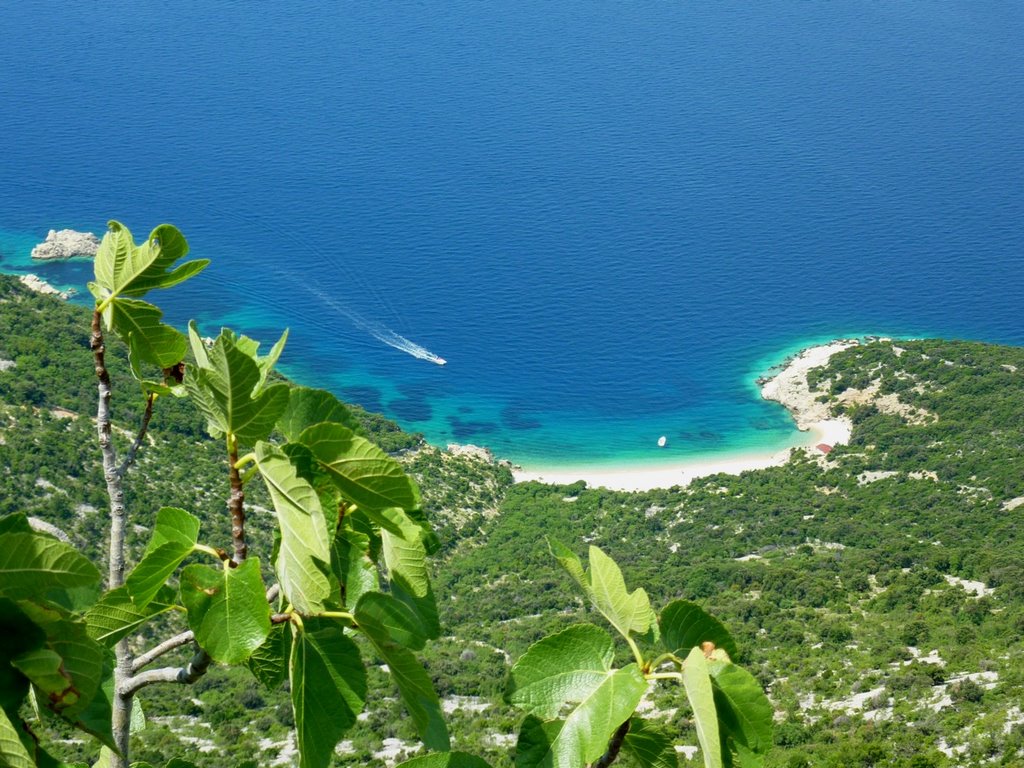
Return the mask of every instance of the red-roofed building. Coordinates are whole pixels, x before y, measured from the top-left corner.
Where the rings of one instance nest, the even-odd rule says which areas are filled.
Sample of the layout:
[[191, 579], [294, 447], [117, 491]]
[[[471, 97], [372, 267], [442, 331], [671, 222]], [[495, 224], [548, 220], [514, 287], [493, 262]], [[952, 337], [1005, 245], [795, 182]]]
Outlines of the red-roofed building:
[[833, 446], [823, 443], [818, 443], [815, 447], [824, 454], [830, 453], [833, 448]]

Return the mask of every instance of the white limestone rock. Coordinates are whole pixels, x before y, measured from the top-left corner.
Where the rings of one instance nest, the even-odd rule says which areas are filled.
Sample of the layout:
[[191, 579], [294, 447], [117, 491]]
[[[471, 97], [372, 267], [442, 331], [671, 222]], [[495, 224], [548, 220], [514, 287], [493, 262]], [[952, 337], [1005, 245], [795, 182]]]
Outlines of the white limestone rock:
[[72, 295], [71, 291], [60, 291], [38, 276], [32, 273], [23, 275], [19, 278], [20, 282], [26, 286], [30, 290], [46, 295], [54, 295], [66, 300]]
[[65, 259], [77, 256], [94, 257], [98, 250], [101, 241], [95, 234], [88, 232], [79, 232], [68, 229], [58, 231], [50, 230], [45, 241], [35, 246], [31, 253], [31, 258], [40, 260], [55, 259]]
[[494, 463], [494, 458], [493, 454], [489, 449], [471, 444], [459, 444], [451, 443], [447, 445], [447, 451], [454, 456], [466, 456], [478, 459], [487, 463]]

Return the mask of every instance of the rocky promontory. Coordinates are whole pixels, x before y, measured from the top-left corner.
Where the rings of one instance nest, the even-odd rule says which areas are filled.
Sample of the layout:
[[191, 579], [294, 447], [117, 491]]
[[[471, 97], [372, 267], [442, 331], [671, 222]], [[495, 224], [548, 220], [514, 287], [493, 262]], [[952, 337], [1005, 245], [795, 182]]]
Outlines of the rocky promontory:
[[786, 362], [782, 370], [773, 377], [763, 382], [761, 393], [764, 399], [778, 402], [789, 410], [798, 428], [804, 431], [816, 431], [829, 446], [848, 442], [852, 427], [849, 417], [837, 417], [832, 414], [828, 404], [817, 399], [821, 393], [810, 388], [807, 377], [809, 371], [827, 364], [832, 355], [860, 343], [852, 338], [806, 349]]
[[53, 295], [66, 300], [76, 292], [72, 289], [62, 291], [52, 286], [45, 280], [34, 274], [26, 274], [19, 277], [20, 282], [30, 290], [45, 295]]
[[101, 241], [95, 234], [88, 232], [80, 232], [68, 229], [58, 231], [50, 230], [44, 242], [35, 246], [31, 253], [31, 258], [40, 260], [55, 259], [65, 259], [77, 256], [94, 257], [98, 250]]

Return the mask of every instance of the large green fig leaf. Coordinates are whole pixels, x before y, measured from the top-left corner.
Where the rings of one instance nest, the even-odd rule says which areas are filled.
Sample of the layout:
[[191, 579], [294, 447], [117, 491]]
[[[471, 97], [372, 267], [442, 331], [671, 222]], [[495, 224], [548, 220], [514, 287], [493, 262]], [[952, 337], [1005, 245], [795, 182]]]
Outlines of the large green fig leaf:
[[[62, 615], [43, 626], [48, 635], [47, 647], [61, 658], [61, 672], [67, 679], [63, 688], [45, 690], [48, 695], [48, 706], [55, 712], [73, 720], [81, 713], [98, 690], [101, 683], [106, 651], [100, 644], [88, 637], [84, 622], [72, 620]], [[36, 623], [40, 623], [42, 611], [37, 611], [32, 617]]]
[[429, 676], [408, 647], [422, 647], [426, 639], [416, 617], [401, 603], [387, 595], [371, 592], [363, 596], [355, 610], [356, 622], [388, 666], [391, 675], [398, 686], [402, 700], [410, 714], [425, 745], [431, 749], [445, 751], [450, 748], [449, 736], [438, 697]]
[[112, 303], [110, 307], [110, 326], [128, 346], [132, 362], [133, 371], [138, 371], [140, 362], [150, 363], [161, 369], [169, 368], [184, 360], [188, 345], [184, 335], [173, 327], [162, 323], [162, 311], [154, 305], [140, 300], [121, 299]]
[[19, 735], [21, 728], [12, 723], [4, 709], [0, 707], [0, 764], [13, 768], [36, 768], [35, 762], [30, 756], [25, 746], [20, 740]]
[[316, 424], [327, 422], [342, 424], [354, 432], [358, 432], [360, 428], [359, 423], [348, 408], [329, 391], [304, 387], [294, 387], [291, 392], [288, 405], [277, 426], [289, 442], [297, 442], [301, 433], [307, 428]]
[[140, 609], [144, 609], [150, 600], [155, 596], [181, 563], [191, 552], [191, 547], [185, 548], [175, 542], [168, 542], [147, 555], [128, 575], [125, 584], [129, 595]]
[[381, 510], [401, 531], [401, 535], [396, 535], [386, 528], [381, 528], [382, 555], [387, 568], [392, 594], [410, 608], [418, 616], [428, 637], [435, 638], [441, 633], [435, 600], [430, 582], [422, 529], [419, 525], [397, 508]]
[[626, 667], [612, 672], [570, 711], [558, 728], [559, 721], [544, 722], [532, 715], [527, 717], [521, 729], [517, 746], [516, 768], [533, 768], [537, 766], [556, 768], [574, 768], [596, 761], [604, 754], [615, 731], [633, 714], [648, 686], [637, 664], [631, 664]]
[[[327, 518], [326, 510], [337, 510], [337, 505], [340, 498], [336, 487], [325, 479], [315, 458], [308, 448], [298, 443], [286, 443], [279, 448], [294, 467], [298, 476], [311, 484], [316, 490], [320, 499], [321, 506], [325, 511], [325, 518]], [[328, 494], [324, 492], [330, 491], [331, 496], [336, 497], [328, 502]]]
[[310, 449], [322, 467], [346, 497], [364, 509], [377, 510], [393, 507], [404, 509], [416, 509], [420, 503], [420, 495], [416, 484], [404, 471], [400, 464], [371, 442], [355, 434], [351, 429], [337, 423], [320, 423], [303, 430], [298, 441]]
[[197, 326], [195, 320], [190, 320], [188, 324], [188, 336], [194, 359], [196, 365], [201, 368], [211, 368], [206, 342], [200, 334]]
[[260, 379], [255, 391], [260, 391], [264, 386], [271, 371], [282, 353], [288, 337], [288, 330], [286, 329], [267, 355], [261, 357], [258, 352], [261, 343], [242, 334], [236, 340], [237, 347], [256, 362], [260, 372]]
[[[60, 657], [60, 674], [67, 679], [62, 687], [58, 680], [45, 672], [46, 659], [34, 653], [11, 662], [26, 675], [30, 672], [39, 678], [30, 677], [45, 695], [40, 698], [50, 710], [97, 737], [105, 744], [112, 744], [108, 701], [101, 693], [101, 684], [110, 677], [111, 668], [108, 650], [88, 636], [85, 623], [75, 618], [65, 611], [51, 604], [44, 605], [29, 601], [20, 601], [19, 607], [33, 624], [43, 630], [46, 635], [45, 647]], [[96, 712], [105, 712], [106, 719], [92, 717]], [[43, 687], [57, 683], [55, 688]]]
[[442, 543], [433, 528], [426, 514], [422, 508], [416, 508], [418, 509], [404, 510], [406, 516], [418, 525], [421, 530], [421, 538], [427, 555], [432, 556], [440, 551], [442, 547]]
[[556, 539], [549, 538], [548, 542], [551, 553], [582, 589], [589, 599], [591, 595], [591, 589], [590, 580], [578, 556], [571, 550]]
[[[76, 712], [76, 718], [72, 723], [78, 728], [96, 737], [102, 744], [111, 749], [116, 749], [111, 728], [113, 704], [114, 680], [113, 676], [114, 658], [113, 653], [108, 650], [105, 654], [101, 677], [101, 683], [98, 690], [83, 710]], [[135, 722], [134, 711], [131, 722]]]
[[209, 431], [215, 436], [227, 433], [245, 444], [267, 439], [287, 405], [289, 388], [284, 383], [262, 387], [266, 374], [257, 359], [240, 348], [238, 338], [228, 329], [224, 329], [208, 351], [200, 339], [199, 343], [206, 365], [198, 361], [187, 369], [185, 383], [189, 393], [207, 419]]
[[[556, 764], [553, 751], [553, 746], [564, 725], [564, 721], [558, 720], [545, 721], [533, 715], [529, 715], [524, 720], [520, 727], [515, 753], [515, 768], [535, 768], [539, 766], [551, 766]], [[582, 758], [573, 763], [577, 766], [582, 765]]]
[[86, 613], [87, 630], [90, 636], [108, 648], [112, 647], [120, 640], [135, 631], [151, 618], [172, 609], [176, 602], [176, 592], [170, 586], [164, 585], [141, 607], [131, 599], [127, 587], [121, 587], [104, 594]]
[[95, 282], [89, 282], [89, 287], [107, 328], [115, 331], [128, 346], [132, 374], [151, 392], [175, 394], [180, 390], [145, 380], [141, 370], [141, 363], [150, 363], [162, 369], [170, 368], [183, 360], [187, 347], [184, 336], [174, 328], [161, 322], [162, 313], [157, 307], [137, 299], [153, 289], [169, 288], [197, 274], [208, 264], [208, 260], [189, 261], [170, 271], [171, 267], [188, 253], [188, 245], [179, 230], [169, 224], [155, 228], [144, 244], [136, 246], [129, 230], [118, 222], [112, 220], [95, 259]]
[[190, 548], [194, 546], [197, 540], [200, 527], [200, 520], [183, 509], [172, 507], [163, 507], [158, 511], [152, 535], [146, 549], [145, 556], [169, 542], [174, 542]]
[[33, 530], [25, 513], [15, 513], [2, 516], [0, 516], [0, 534], [19, 532], [22, 533], [32, 533]]
[[280, 547], [275, 562], [275, 567], [282, 590], [288, 602], [302, 615], [324, 611], [324, 602], [331, 594], [330, 582], [325, 572], [330, 566], [331, 558], [326, 524], [318, 496], [310, 484], [299, 476], [287, 457], [277, 448], [262, 442], [256, 445], [257, 466], [269, 492], [276, 511], [281, 535]]
[[344, 633], [341, 625], [335, 622], [308, 620], [305, 631], [298, 631], [293, 639], [290, 667], [291, 693], [300, 758], [300, 768], [326, 768], [330, 763], [335, 747], [342, 736], [355, 722], [364, 705], [367, 687], [366, 675], [357, 646]]
[[744, 768], [762, 764], [764, 756], [772, 746], [773, 711], [770, 702], [755, 678], [746, 670], [734, 664], [714, 660], [709, 666], [719, 725], [723, 743], [723, 751], [742, 751], [746, 759], [741, 761]]
[[283, 681], [287, 674], [291, 643], [291, 635], [287, 624], [276, 624], [271, 627], [271, 631], [264, 643], [252, 653], [247, 662], [247, 666], [256, 678], [267, 688], [272, 690], [277, 688]]
[[58, 653], [50, 648], [39, 648], [22, 653], [11, 660], [11, 665], [20, 672], [48, 698], [59, 707], [66, 707], [77, 703], [79, 699], [79, 692], [74, 685], [69, 674], [63, 671], [63, 659]]
[[355, 609], [356, 622], [362, 630], [378, 642], [388, 641], [413, 650], [419, 650], [424, 647], [427, 637], [418, 618], [408, 607], [391, 596], [380, 592], [368, 592], [362, 596]]
[[567, 703], [582, 701], [605, 682], [613, 672], [614, 644], [610, 635], [599, 627], [589, 624], [578, 624], [543, 639], [532, 645], [513, 667], [510, 674], [506, 696], [509, 703], [544, 719], [556, 718]]
[[722, 648], [734, 660], [737, 656], [737, 647], [730, 633], [720, 621], [705, 611], [695, 603], [683, 600], [675, 600], [663, 609], [660, 620], [662, 642], [667, 649], [681, 658], [693, 648], [700, 646], [705, 642], [711, 642], [718, 648]]
[[266, 639], [270, 631], [270, 613], [258, 558], [249, 558], [236, 567], [216, 568], [198, 564], [187, 566], [181, 573], [181, 598], [188, 612], [189, 624], [199, 645], [216, 661], [226, 664], [238, 664], [244, 662]]
[[29, 745], [30, 755], [34, 745], [34, 757], [37, 768], [90, 768], [88, 763], [83, 761], [70, 762], [66, 762], [59, 760], [49, 753], [39, 744]]
[[10, 664], [14, 658], [29, 651], [45, 647], [46, 636], [41, 627], [33, 623], [16, 602], [0, 597], [0, 709], [16, 713], [28, 691], [29, 685], [28, 680]]
[[153, 229], [147, 241], [136, 246], [128, 228], [116, 221], [110, 221], [96, 256], [94, 265], [96, 281], [88, 286], [101, 305], [119, 297], [139, 297], [151, 290], [171, 287], [195, 275], [207, 266], [210, 261], [205, 259], [185, 262], [172, 271], [168, 271], [177, 261], [187, 255], [189, 248], [186, 240], [177, 228], [166, 223]]
[[697, 733], [705, 768], [722, 768], [722, 755], [718, 723], [712, 685], [706, 660], [703, 651], [698, 647], [694, 647], [685, 659], [682, 671], [683, 683], [693, 714], [694, 723]]
[[589, 551], [589, 573], [592, 592], [595, 605], [618, 630], [625, 638], [631, 633], [639, 635], [645, 634], [657, 620], [646, 593], [641, 587], [628, 594], [621, 571], [615, 561], [597, 547], [591, 545]]
[[143, 558], [127, 577], [125, 582], [129, 595], [139, 608], [144, 608], [192, 551], [198, 538], [200, 524], [197, 518], [185, 511], [177, 508], [165, 507], [158, 512], [155, 529]]
[[623, 742], [622, 750], [630, 755], [644, 768], [678, 768], [679, 763], [672, 737], [665, 726], [655, 724], [638, 717], [630, 719], [630, 728]]
[[47, 535], [34, 532], [15, 531], [0, 534], [0, 595], [15, 598], [38, 596], [56, 588], [68, 588], [92, 584], [100, 579], [100, 573], [89, 559], [80, 554], [73, 547]]
[[631, 593], [627, 591], [621, 571], [615, 561], [593, 544], [589, 550], [589, 572], [585, 572], [577, 556], [558, 542], [553, 540], [548, 542], [553, 554], [582, 588], [592, 603], [624, 637], [628, 638], [631, 634], [643, 635], [656, 626], [656, 618], [645, 590], [638, 588]]
[[341, 587], [342, 605], [347, 606], [355, 605], [364, 594], [378, 588], [378, 575], [370, 556], [370, 541], [369, 536], [342, 526], [336, 531], [331, 548], [331, 568]]
[[489, 764], [483, 759], [471, 754], [462, 752], [443, 752], [417, 756], [400, 764], [395, 768], [490, 768]]

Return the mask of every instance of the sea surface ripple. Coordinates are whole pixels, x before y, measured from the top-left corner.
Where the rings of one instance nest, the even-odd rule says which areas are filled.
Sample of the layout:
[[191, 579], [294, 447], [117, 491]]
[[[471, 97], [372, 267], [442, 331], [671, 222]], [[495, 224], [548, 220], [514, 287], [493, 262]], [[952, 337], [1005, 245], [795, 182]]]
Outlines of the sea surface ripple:
[[[804, 344], [850, 334], [934, 335], [1024, 344], [1020, 307], [1024, 289], [1024, 5], [983, 0], [969, 2], [722, 3], [484, 3], [182, 2], [142, 0], [62, 4], [34, 0], [4, 9], [5, 43], [0, 49], [0, 269], [36, 272], [61, 285], [84, 285], [88, 264], [29, 264], [28, 250], [52, 228], [102, 229], [108, 217], [125, 221], [139, 238], [163, 220], [177, 224], [212, 268], [166, 300], [168, 316], [179, 324], [195, 316], [206, 332], [226, 323], [271, 343], [285, 326], [292, 328], [283, 366], [292, 375], [384, 412], [436, 442], [475, 442], [525, 465], [667, 461], [687, 456], [781, 446], [793, 440], [793, 425], [779, 406], [761, 402], [752, 381], [765, 367]], [[412, 355], [398, 338], [449, 361], [442, 367]]]

